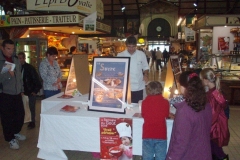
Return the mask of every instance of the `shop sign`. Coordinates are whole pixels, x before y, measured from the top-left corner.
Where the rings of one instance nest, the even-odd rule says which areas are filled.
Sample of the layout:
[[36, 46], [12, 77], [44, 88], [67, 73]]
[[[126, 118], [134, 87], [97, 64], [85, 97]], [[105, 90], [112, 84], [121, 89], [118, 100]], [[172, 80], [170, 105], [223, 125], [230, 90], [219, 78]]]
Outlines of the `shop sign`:
[[59, 11], [60, 7], [61, 9], [61, 11], [71, 11], [71, 12], [75, 11], [86, 14], [90, 14], [96, 11], [97, 11], [97, 16], [103, 19], [104, 17], [103, 4], [101, 0], [26, 0], [27, 6], [27, 10], [39, 10], [44, 11], [42, 10], [49, 11]]
[[10, 26], [10, 19], [9, 15], [1, 15], [0, 18], [0, 27], [6, 27]]
[[[96, 30], [99, 30], [110, 33], [111, 31], [111, 27], [109, 25], [96, 21]], [[79, 24], [80, 26], [84, 26], [83, 22], [83, 18], [86, 18], [84, 17], [80, 17], [79, 20], [80, 18]]]
[[66, 14], [64, 15], [45, 15], [33, 16], [27, 15], [29, 16], [16, 16], [10, 17], [10, 25], [13, 26], [28, 26], [37, 25], [41, 25], [62, 24], [74, 24], [79, 23], [79, 15], [77, 14]]
[[195, 31], [194, 31], [191, 29], [187, 27], [185, 27], [185, 41], [188, 42], [195, 41]]

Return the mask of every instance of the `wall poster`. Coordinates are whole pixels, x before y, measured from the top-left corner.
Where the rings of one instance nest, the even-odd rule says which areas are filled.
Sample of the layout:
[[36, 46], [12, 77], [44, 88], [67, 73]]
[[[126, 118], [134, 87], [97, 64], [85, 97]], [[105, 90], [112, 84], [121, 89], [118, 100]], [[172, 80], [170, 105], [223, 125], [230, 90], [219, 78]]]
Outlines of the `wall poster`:
[[119, 118], [101, 117], [100, 120], [100, 156], [101, 160], [132, 160], [133, 156], [132, 151], [133, 150], [132, 145], [132, 140], [133, 142], [132, 135], [132, 119], [128, 118]]
[[89, 95], [89, 105], [88, 109], [90, 110], [110, 112], [123, 113], [125, 113], [124, 105], [126, 104], [127, 98], [128, 79], [129, 73], [129, 66], [130, 58], [128, 57], [114, 57], [110, 58], [100, 57], [94, 57], [93, 62], [93, 66], [91, 84]]
[[218, 37], [218, 51], [221, 52], [225, 53], [229, 53], [229, 45], [230, 37]]
[[83, 52], [87, 54], [89, 53], [88, 48], [88, 43], [80, 43], [78, 44], [79, 52]]

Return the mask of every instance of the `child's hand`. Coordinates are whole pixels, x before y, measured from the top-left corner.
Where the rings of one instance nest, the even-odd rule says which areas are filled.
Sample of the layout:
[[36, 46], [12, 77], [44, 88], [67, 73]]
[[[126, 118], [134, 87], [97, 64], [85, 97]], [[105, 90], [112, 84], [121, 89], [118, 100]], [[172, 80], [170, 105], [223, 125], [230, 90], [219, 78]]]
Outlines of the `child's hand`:
[[169, 113], [169, 117], [170, 119], [174, 119], [175, 118], [175, 114], [171, 113]]
[[125, 150], [125, 148], [123, 144], [122, 144], [118, 147], [122, 150]]

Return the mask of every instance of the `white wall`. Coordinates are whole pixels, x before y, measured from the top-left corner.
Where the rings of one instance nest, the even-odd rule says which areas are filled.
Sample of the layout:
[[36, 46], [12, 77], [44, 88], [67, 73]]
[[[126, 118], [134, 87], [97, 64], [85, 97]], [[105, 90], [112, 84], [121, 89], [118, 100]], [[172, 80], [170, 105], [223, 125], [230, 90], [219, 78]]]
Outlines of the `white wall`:
[[230, 33], [231, 28], [235, 28], [238, 26], [230, 27], [226, 27], [222, 26], [224, 27], [213, 27], [213, 38], [212, 49], [212, 53], [214, 54], [218, 53], [218, 37], [230, 37], [229, 46], [229, 51], [232, 51], [234, 46], [233, 39], [234, 41], [234, 34]]

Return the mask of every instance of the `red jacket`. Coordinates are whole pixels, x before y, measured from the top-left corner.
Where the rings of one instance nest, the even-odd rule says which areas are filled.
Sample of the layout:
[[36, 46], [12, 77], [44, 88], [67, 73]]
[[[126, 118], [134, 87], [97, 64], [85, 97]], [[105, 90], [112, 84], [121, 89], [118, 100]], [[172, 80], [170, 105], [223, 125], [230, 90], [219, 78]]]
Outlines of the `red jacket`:
[[144, 101], [143, 99], [142, 106], [142, 116], [144, 119], [143, 129], [143, 133], [142, 138], [145, 139], [161, 139], [166, 140], [167, 138], [166, 122], [166, 118], [168, 118], [169, 114], [169, 102], [165, 99], [164, 99], [162, 95], [148, 95]]
[[207, 93], [207, 97], [212, 109], [212, 117], [211, 136], [211, 140], [218, 144], [219, 147], [226, 146], [227, 146], [230, 138], [230, 135], [228, 127], [228, 120], [224, 112], [224, 108], [225, 110], [227, 106], [226, 103], [226, 101], [223, 96], [216, 88], [211, 88]]

